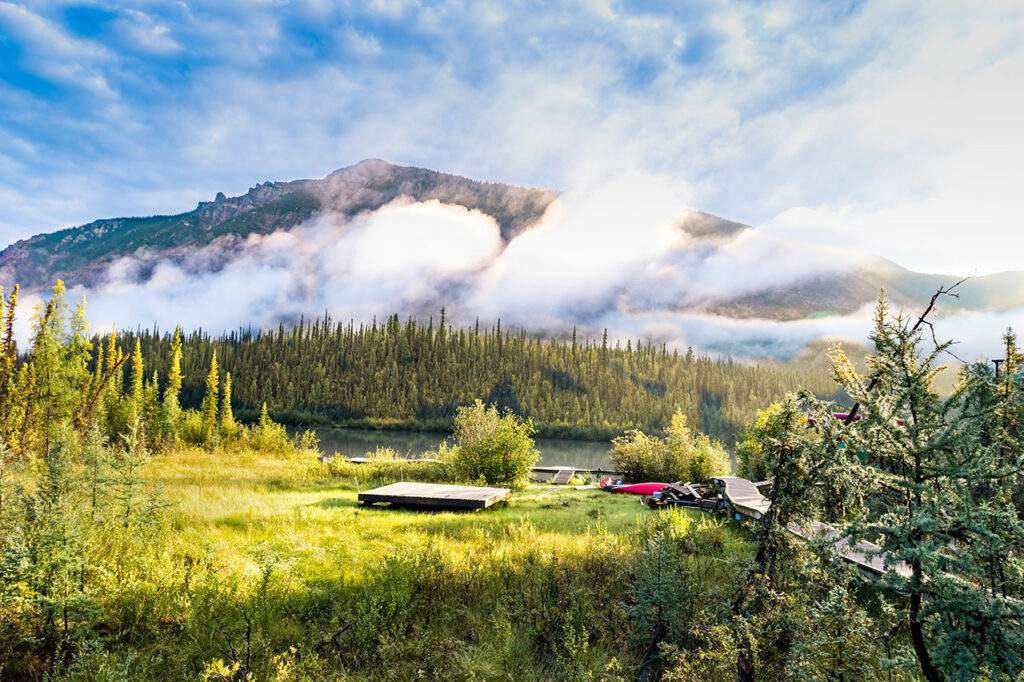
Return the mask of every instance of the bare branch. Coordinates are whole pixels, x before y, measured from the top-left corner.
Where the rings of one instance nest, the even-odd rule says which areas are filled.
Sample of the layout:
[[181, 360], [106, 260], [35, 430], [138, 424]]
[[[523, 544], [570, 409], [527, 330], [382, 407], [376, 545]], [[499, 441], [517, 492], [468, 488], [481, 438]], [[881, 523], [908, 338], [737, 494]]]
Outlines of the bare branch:
[[[959, 293], [953, 293], [953, 290], [971, 278], [971, 275], [960, 280], [948, 287], [940, 287], [938, 291], [932, 296], [926, 308], [910, 331], [912, 333], [917, 331], [922, 324], [926, 323], [927, 316], [933, 311], [937, 301], [942, 296], [946, 295], [959, 299]], [[860, 402], [855, 402], [848, 415], [844, 423], [849, 424], [853, 422], [860, 407]], [[866, 392], [872, 391], [879, 381], [878, 374], [871, 379]], [[934, 340], [934, 327], [932, 327], [933, 335]], [[931, 322], [927, 323], [931, 326]]]

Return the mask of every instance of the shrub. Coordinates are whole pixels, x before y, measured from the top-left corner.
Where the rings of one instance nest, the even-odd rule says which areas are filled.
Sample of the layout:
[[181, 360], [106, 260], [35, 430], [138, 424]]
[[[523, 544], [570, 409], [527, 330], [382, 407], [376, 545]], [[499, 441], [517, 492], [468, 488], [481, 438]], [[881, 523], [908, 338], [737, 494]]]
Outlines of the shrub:
[[202, 418], [198, 411], [194, 410], [186, 410], [181, 413], [180, 421], [177, 434], [179, 439], [187, 445], [202, 446], [204, 441]]
[[[295, 444], [288, 436], [284, 426], [273, 421], [269, 416], [266, 405], [264, 402], [258, 423], [249, 428], [248, 446], [265, 453], [284, 454], [293, 451]], [[302, 441], [302, 447], [306, 447], [310, 442], [305, 434]]]
[[631, 481], [661, 481], [668, 482], [680, 480], [706, 482], [715, 476], [728, 474], [731, 469], [729, 456], [723, 445], [703, 434], [694, 433], [688, 428], [685, 415], [678, 409], [673, 416], [664, 439], [653, 437], [636, 430], [630, 431], [625, 435], [612, 441], [611, 459], [616, 469]]
[[758, 410], [758, 415], [754, 424], [750, 425], [744, 433], [741, 441], [737, 443], [736, 450], [739, 475], [754, 481], [760, 481], [769, 478], [770, 474], [766, 455], [763, 444], [770, 439], [778, 436], [776, 423], [782, 411], [782, 403], [777, 401], [764, 410]]
[[665, 440], [672, 461], [681, 475], [680, 479], [699, 482], [709, 481], [713, 476], [726, 475], [731, 471], [731, 464], [728, 453], [722, 444], [701, 433], [694, 433], [688, 428], [686, 418], [681, 410], [677, 410], [671, 420], [670, 425], [666, 430], [667, 436]]
[[676, 480], [674, 476], [667, 473], [673, 469], [668, 450], [662, 440], [637, 430], [631, 430], [623, 436], [613, 440], [610, 456], [615, 469], [623, 474], [627, 480], [633, 481], [654, 480], [671, 477]]
[[324, 463], [320, 470], [331, 478], [350, 478], [357, 479], [365, 485], [384, 485], [399, 481], [412, 481], [432, 483], [450, 483], [456, 481], [451, 460], [454, 451], [444, 441], [435, 453], [425, 453], [420, 461], [407, 461], [391, 448], [381, 447], [366, 454], [367, 461], [363, 463], [353, 463], [341, 458], [336, 458]]
[[457, 411], [454, 422], [454, 434], [458, 445], [452, 457], [452, 463], [457, 476], [462, 480], [482, 481], [488, 484], [500, 484], [520, 488], [528, 484], [530, 469], [540, 458], [539, 452], [535, 449], [532, 435], [536, 432], [532, 420], [523, 420], [511, 413], [500, 414], [494, 405], [487, 407], [478, 399], [472, 406], [460, 407]]

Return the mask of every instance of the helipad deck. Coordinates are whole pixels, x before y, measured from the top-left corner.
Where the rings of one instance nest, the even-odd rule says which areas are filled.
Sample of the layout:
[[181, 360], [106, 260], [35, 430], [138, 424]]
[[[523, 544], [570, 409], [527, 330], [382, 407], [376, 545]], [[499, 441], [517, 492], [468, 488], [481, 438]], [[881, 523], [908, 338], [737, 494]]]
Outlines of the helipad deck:
[[366, 505], [382, 502], [400, 505], [429, 507], [447, 509], [482, 509], [507, 498], [511, 491], [509, 489], [472, 486], [461, 486], [408, 482], [393, 484], [358, 494], [358, 500]]

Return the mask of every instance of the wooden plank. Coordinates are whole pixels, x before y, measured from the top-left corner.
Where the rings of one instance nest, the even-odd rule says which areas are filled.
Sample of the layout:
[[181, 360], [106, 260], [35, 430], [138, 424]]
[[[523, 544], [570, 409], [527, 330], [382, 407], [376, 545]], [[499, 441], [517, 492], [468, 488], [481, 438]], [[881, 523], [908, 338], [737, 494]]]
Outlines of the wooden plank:
[[770, 500], [762, 495], [754, 484], [748, 480], [736, 477], [718, 477], [713, 480], [723, 486], [723, 493], [728, 503], [742, 514], [758, 520], [770, 507]]
[[365, 504], [384, 503], [441, 508], [464, 509], [472, 509], [485, 508], [508, 497], [511, 491], [503, 488], [493, 488], [474, 486], [459, 486], [410, 482], [401, 482], [364, 492], [358, 495], [358, 500]]
[[409, 458], [405, 459], [399, 458], [379, 458], [357, 457], [348, 457], [345, 461], [355, 464], [376, 463], [400, 463], [405, 464], [428, 463], [440, 463], [441, 460], [434, 458]]
[[561, 468], [554, 476], [551, 480], [551, 484], [568, 484], [575, 473], [575, 468]]
[[[598, 467], [594, 468], [588, 468], [574, 467], [575, 472], [585, 472], [594, 474], [611, 476], [616, 477], [622, 477], [622, 472]], [[554, 474], [566, 467], [561, 466], [534, 466], [529, 468], [532, 473], [549, 473]]]
[[[806, 539], [824, 539], [831, 542], [837, 554], [844, 559], [856, 565], [867, 572], [880, 576], [886, 571], [886, 553], [884, 549], [873, 543], [865, 541], [854, 543], [848, 540], [843, 540], [838, 530], [832, 526], [818, 521], [805, 520], [798, 523], [792, 523], [787, 527], [794, 535]], [[912, 571], [908, 565], [903, 562], [896, 562], [891, 568], [898, 574], [906, 578], [911, 577]]]

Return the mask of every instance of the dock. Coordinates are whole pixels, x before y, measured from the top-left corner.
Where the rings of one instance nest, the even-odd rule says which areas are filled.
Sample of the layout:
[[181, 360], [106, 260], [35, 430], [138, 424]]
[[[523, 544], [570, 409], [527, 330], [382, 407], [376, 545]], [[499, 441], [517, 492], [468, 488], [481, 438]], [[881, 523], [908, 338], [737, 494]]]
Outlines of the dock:
[[736, 513], [756, 519], [760, 519], [767, 511], [771, 503], [769, 499], [764, 497], [752, 481], [736, 477], [717, 477], [712, 480], [722, 487], [726, 501], [732, 507]]
[[[560, 465], [550, 465], [546, 466], [530, 466], [530, 472], [536, 474], [550, 474], [555, 475], [567, 469], [571, 469], [575, 473], [588, 473], [597, 477], [606, 476], [621, 477], [623, 473], [612, 469], [607, 469], [599, 467], [589, 468], [572, 467]], [[394, 459], [377, 459], [365, 457], [348, 457], [343, 460], [353, 464], [362, 464], [375, 462], [412, 464], [421, 463], [441, 463], [441, 460], [434, 458], [421, 458], [417, 457]]]
[[[853, 542], [842, 538], [841, 533], [834, 527], [818, 521], [802, 519], [788, 525], [787, 531], [804, 540], [820, 539], [829, 542], [838, 556], [857, 567], [863, 575], [874, 580], [880, 580], [887, 570], [892, 570], [904, 578], [910, 578], [911, 570], [904, 562], [890, 562], [884, 549], [873, 543], [865, 541]], [[745, 517], [758, 520], [767, 512], [772, 500], [762, 495], [756, 483], [737, 477], [717, 477], [712, 480], [721, 487], [727, 507], [738, 518]]]
[[511, 489], [473, 486], [463, 486], [408, 482], [402, 482], [385, 486], [358, 494], [358, 501], [365, 505], [380, 503], [441, 509], [483, 509], [507, 498], [511, 494]]
[[549, 483], [556, 484], [568, 484], [575, 474], [575, 468], [565, 467], [556, 472]]

